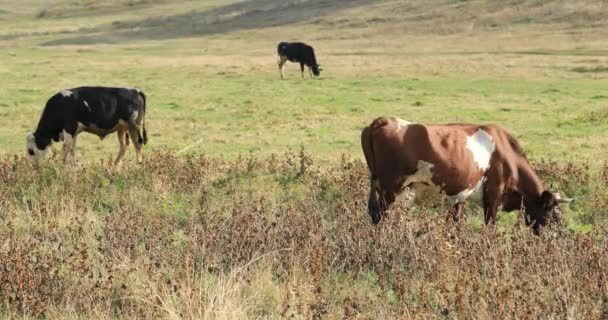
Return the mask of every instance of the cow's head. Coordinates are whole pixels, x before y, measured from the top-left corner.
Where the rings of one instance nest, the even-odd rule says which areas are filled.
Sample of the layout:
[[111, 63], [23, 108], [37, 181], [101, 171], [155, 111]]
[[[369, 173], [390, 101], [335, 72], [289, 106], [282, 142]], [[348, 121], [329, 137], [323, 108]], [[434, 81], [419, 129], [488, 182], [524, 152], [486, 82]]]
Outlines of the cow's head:
[[321, 66], [317, 64], [318, 65], [315, 65], [311, 68], [314, 75], [316, 76], [320, 76], [320, 72], [323, 70], [319, 67]]
[[35, 164], [46, 155], [49, 145], [47, 145], [43, 148], [40, 148], [37, 143], [36, 138], [34, 134], [29, 134], [26, 139], [26, 149], [28, 158]]
[[563, 198], [557, 193], [553, 193], [547, 190], [545, 190], [538, 198], [532, 199], [524, 200], [524, 204], [526, 216], [526, 222], [529, 226], [531, 224], [535, 232], [538, 233], [539, 228], [553, 221], [558, 223], [561, 219], [561, 211], [559, 207], [559, 203], [570, 203], [575, 200], [571, 198]]

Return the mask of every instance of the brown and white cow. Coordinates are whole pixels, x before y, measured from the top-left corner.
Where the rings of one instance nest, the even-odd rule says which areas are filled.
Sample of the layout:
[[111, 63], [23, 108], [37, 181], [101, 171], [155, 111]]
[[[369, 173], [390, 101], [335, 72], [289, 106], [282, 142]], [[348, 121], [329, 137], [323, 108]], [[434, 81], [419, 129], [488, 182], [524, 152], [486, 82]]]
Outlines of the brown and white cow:
[[525, 210], [527, 223], [532, 225], [535, 231], [552, 219], [558, 203], [574, 201], [571, 199], [561, 199], [559, 195], [543, 189], [542, 183], [531, 166], [519, 144], [506, 130], [496, 125], [454, 124], [436, 125], [414, 124], [398, 118], [383, 117], [376, 119], [362, 131], [361, 141], [371, 178], [371, 187], [368, 204], [368, 210], [374, 224], [379, 223], [385, 212], [395, 200], [398, 195], [406, 191], [409, 200], [418, 203], [432, 194], [444, 194], [454, 205], [453, 213], [456, 220], [465, 200], [472, 200], [484, 208], [485, 224], [493, 224], [500, 206], [507, 211], [519, 209]]

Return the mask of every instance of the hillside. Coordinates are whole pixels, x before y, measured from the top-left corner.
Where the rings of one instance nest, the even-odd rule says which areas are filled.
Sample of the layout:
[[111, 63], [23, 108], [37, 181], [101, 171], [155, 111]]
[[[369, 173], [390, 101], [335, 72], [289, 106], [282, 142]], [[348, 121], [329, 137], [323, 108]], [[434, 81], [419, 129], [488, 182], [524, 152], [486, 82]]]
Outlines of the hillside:
[[2, 18], [18, 25], [14, 30], [4, 30], [3, 35], [7, 37], [27, 38], [33, 34], [43, 34], [49, 38], [48, 44], [131, 43], [135, 41], [196, 37], [266, 29], [263, 33], [272, 34], [278, 28], [286, 28], [292, 31], [302, 27], [323, 34], [330, 33], [330, 39], [338, 40], [347, 37], [383, 38], [389, 32], [394, 40], [402, 36], [455, 35], [468, 37], [483, 34], [520, 34], [539, 37], [550, 37], [560, 31], [567, 31], [562, 35], [576, 40], [579, 46], [588, 41], [589, 45], [606, 35], [608, 16], [605, 0], [585, 0], [573, 2], [557, 0], [543, 1], [530, 0], [510, 1], [487, 0], [381, 1], [360, 0], [352, 1], [301, 0], [279, 1], [258, 0], [201, 2], [195, 1], [133, 0], [95, 1], [20, 1], [18, 5], [13, 1], [2, 0], [0, 4], [5, 12]]

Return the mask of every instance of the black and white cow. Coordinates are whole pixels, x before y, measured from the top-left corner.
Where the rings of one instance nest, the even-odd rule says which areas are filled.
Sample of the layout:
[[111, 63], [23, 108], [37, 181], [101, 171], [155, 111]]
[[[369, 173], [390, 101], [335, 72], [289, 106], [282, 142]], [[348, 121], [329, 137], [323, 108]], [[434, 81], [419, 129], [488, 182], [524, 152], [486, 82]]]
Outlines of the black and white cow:
[[[128, 143], [129, 136], [131, 136], [136, 152], [138, 162], [142, 161], [141, 149], [143, 144], [147, 144], [147, 133], [145, 127], [146, 95], [137, 89], [105, 87], [79, 87], [60, 91], [52, 96], [47, 102], [40, 119], [37, 129], [31, 134], [27, 136], [26, 143], [27, 152], [30, 159], [37, 165], [39, 159], [43, 158], [53, 141], [57, 142], [63, 140], [64, 162], [74, 161], [77, 135], [81, 132], [89, 132], [97, 135], [102, 139], [109, 134], [117, 132], [120, 148], [115, 164], [119, 163], [125, 153]], [[140, 130], [141, 126], [143, 130], [143, 136]]]
[[277, 50], [279, 58], [278, 64], [282, 79], [284, 79], [284, 66], [286, 61], [299, 62], [303, 78], [304, 76], [304, 66], [306, 65], [309, 69], [311, 77], [320, 75], [320, 71], [322, 70], [318, 64], [315, 56], [314, 49], [310, 46], [301, 42], [279, 42]]

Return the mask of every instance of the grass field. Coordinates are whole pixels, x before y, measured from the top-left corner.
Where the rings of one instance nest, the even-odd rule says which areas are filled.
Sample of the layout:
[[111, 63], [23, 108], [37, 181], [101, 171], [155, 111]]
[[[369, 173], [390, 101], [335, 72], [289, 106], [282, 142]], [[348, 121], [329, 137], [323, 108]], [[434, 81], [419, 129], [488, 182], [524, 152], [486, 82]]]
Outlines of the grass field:
[[[168, 5], [142, 2], [130, 11], [128, 6], [115, 9], [94, 8], [89, 12], [71, 1], [48, 10], [48, 17], [34, 18], [44, 7], [28, 14], [2, 18], [5, 41], [0, 66], [2, 77], [0, 112], [0, 149], [7, 153], [22, 153], [24, 136], [33, 130], [46, 100], [58, 90], [87, 84], [97, 84], [138, 87], [149, 95], [151, 148], [165, 147], [176, 152], [195, 143], [188, 151], [213, 155], [266, 154], [304, 146], [316, 156], [329, 160], [338, 158], [341, 153], [360, 156], [359, 131], [376, 116], [393, 115], [418, 122], [493, 122], [505, 126], [518, 137], [531, 155], [541, 157], [587, 159], [607, 156], [608, 126], [606, 65], [608, 52], [596, 38], [601, 28], [560, 33], [552, 24], [517, 24], [508, 30], [483, 28], [476, 32], [442, 34], [441, 30], [407, 31], [417, 23], [399, 20], [396, 13], [387, 17], [389, 10], [402, 11], [416, 3], [346, 4], [330, 14], [275, 27], [254, 10], [256, 1], [245, 1], [231, 10], [221, 8], [223, 1], [214, 5], [189, 2]], [[319, 81], [301, 80], [297, 65], [287, 65], [288, 81], [279, 81], [276, 65], [276, 42], [283, 40], [301, 39], [315, 44], [324, 72]], [[116, 152], [116, 141], [94, 142], [98, 138], [86, 137], [78, 147], [86, 160]], [[208, 22], [215, 32], [205, 34], [204, 24], [194, 20], [190, 29], [186, 19], [204, 18], [206, 10], [223, 10], [235, 21]], [[460, 9], [449, 10], [449, 1], [439, 2], [435, 7], [456, 15]], [[50, 46], [45, 43], [79, 43], [71, 46]], [[316, 1], [309, 1], [312, 8], [306, 8], [314, 14]], [[167, 29], [155, 34], [165, 22]], [[461, 23], [454, 21], [452, 27], [456, 30]], [[150, 18], [135, 18], [148, 13]], [[394, 33], [401, 27], [407, 32]]]
[[[0, 1], [0, 155], [3, 159], [0, 184], [0, 314], [9, 318], [45, 315], [50, 318], [106, 317], [217, 318], [364, 318], [495, 317], [600, 318], [606, 315], [606, 226], [608, 202], [608, 5], [599, 0], [563, 1], [433, 0], [388, 1], [254, 0], [236, 1], [86, 0]], [[375, 117], [387, 115], [425, 123], [464, 122], [499, 123], [515, 135], [548, 184], [579, 200], [566, 210], [566, 228], [533, 238], [515, 213], [502, 215], [498, 230], [485, 230], [473, 206], [464, 226], [445, 225], [441, 208], [424, 215], [404, 209], [380, 229], [372, 229], [364, 209], [366, 181], [359, 140], [361, 129]], [[128, 163], [122, 168], [110, 168], [104, 163], [118, 152], [116, 137], [79, 136], [79, 168], [67, 169], [54, 162], [38, 174], [29, 174], [24, 159], [25, 136], [34, 130], [46, 100], [59, 90], [84, 85], [140, 87], [148, 96], [147, 128], [150, 136], [144, 169]], [[287, 80], [281, 81], [276, 64], [276, 43], [298, 39], [314, 45], [323, 73], [319, 79], [301, 79], [297, 64], [287, 64]], [[456, 273], [462, 254], [475, 262]], [[272, 231], [276, 244], [267, 244], [263, 233]], [[235, 241], [209, 233], [229, 234]], [[131, 148], [126, 157], [134, 163]], [[475, 295], [491, 297], [484, 302]]]

